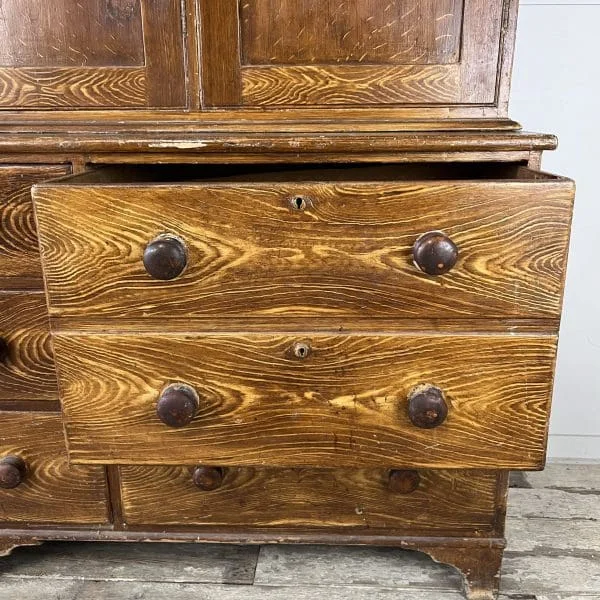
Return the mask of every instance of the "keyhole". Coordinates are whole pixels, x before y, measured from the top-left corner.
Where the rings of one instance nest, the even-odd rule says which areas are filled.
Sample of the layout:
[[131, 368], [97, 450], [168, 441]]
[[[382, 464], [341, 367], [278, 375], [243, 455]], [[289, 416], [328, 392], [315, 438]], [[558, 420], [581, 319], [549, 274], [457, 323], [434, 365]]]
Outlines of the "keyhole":
[[301, 196], [296, 196], [291, 199], [291, 201], [292, 207], [297, 210], [305, 210], [307, 206], [307, 203], [305, 198]]
[[296, 342], [292, 348], [293, 353], [297, 358], [302, 359], [307, 358], [310, 353], [311, 349], [309, 344], [304, 342]]

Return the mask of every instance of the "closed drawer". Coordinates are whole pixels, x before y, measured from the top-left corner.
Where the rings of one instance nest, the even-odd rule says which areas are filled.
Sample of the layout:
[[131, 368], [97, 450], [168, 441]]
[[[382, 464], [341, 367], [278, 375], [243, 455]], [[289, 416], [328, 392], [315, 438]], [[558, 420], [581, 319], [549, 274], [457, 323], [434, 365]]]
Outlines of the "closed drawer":
[[300, 338], [283, 334], [152, 334], [138, 335], [62, 333], [55, 335], [55, 348], [71, 459], [76, 462], [155, 464], [181, 464], [208, 462], [221, 465], [426, 467], [537, 468], [543, 464], [556, 338], [552, 336], [502, 335], [387, 335], [377, 334], [347, 335], [311, 334]]
[[50, 336], [46, 303], [43, 293], [0, 293], [0, 400], [18, 401], [27, 400], [46, 400], [55, 401], [58, 397], [57, 383]]
[[31, 196], [31, 186], [43, 180], [64, 175], [70, 172], [70, 167], [62, 165], [53, 166], [47, 165], [32, 166], [16, 165], [0, 166], [0, 287], [4, 288], [43, 287], [39, 249]]
[[0, 431], [0, 522], [38, 523], [101, 524], [108, 521], [108, 511], [106, 481], [104, 469], [98, 466], [77, 466], [68, 464], [61, 419], [57, 414], [5, 412], [0, 415], [2, 424]]
[[291, 528], [296, 527], [321, 528], [327, 527], [384, 529], [416, 535], [491, 535], [495, 522], [497, 473], [484, 471], [422, 471], [392, 472], [386, 469], [338, 469], [334, 470], [245, 468], [225, 469], [219, 486], [215, 490], [195, 485], [194, 467], [160, 467], [126, 466], [120, 468], [123, 513], [127, 525], [238, 526]]
[[[367, 317], [503, 317], [555, 318], [559, 317], [574, 185], [567, 180], [513, 165], [476, 165], [442, 164], [342, 168], [322, 170], [308, 168], [270, 173], [255, 167], [240, 173], [215, 167], [107, 169], [34, 188], [50, 311], [53, 316], [102, 317], [326, 316]], [[414, 265], [415, 253], [423, 270]]]

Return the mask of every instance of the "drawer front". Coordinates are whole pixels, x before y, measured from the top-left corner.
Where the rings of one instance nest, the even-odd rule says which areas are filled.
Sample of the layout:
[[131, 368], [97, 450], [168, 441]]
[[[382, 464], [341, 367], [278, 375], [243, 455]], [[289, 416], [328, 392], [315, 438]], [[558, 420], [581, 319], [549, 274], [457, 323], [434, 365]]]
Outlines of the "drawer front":
[[58, 397], [56, 375], [51, 344], [45, 296], [41, 293], [0, 293], [0, 400], [47, 400], [56, 401]]
[[471, 536], [491, 534], [495, 522], [497, 474], [484, 471], [412, 471], [396, 474], [407, 485], [395, 489], [390, 483], [390, 471], [383, 469], [338, 469], [334, 470], [246, 468], [225, 469], [221, 485], [210, 492], [194, 484], [194, 467], [126, 466], [120, 468], [123, 513], [127, 525], [239, 526], [292, 528], [303, 527], [383, 528], [415, 535], [447, 534]]
[[184, 464], [202, 462], [224, 465], [345, 467], [360, 466], [444, 468], [539, 468], [543, 463], [556, 341], [554, 336], [466, 335], [310, 335], [300, 338], [278, 334], [160, 335], [74, 334], [60, 333], [54, 338], [70, 455], [75, 462], [154, 464]]
[[46, 179], [68, 174], [71, 168], [63, 165], [52, 166], [46, 165], [35, 166], [12, 165], [0, 167], [0, 288], [13, 287], [43, 287], [41, 264], [31, 196], [31, 186]]
[[[559, 317], [573, 190], [568, 180], [532, 181], [383, 182], [327, 184], [296, 183], [131, 185], [41, 185], [34, 190], [51, 315], [86, 317], [328, 316], [367, 317]], [[440, 230], [458, 247], [458, 261], [446, 275], [428, 275], [413, 264], [413, 245], [423, 234]], [[162, 234], [170, 234], [169, 249], [162, 248], [162, 264], [147, 273], [143, 260], [147, 247]], [[170, 281], [155, 278], [178, 273], [171, 263], [187, 264], [182, 274]]]
[[64, 437], [60, 416], [46, 413], [29, 413], [5, 412], [0, 415], [2, 425], [0, 432], [0, 473], [3, 482], [10, 481], [17, 483], [11, 476], [10, 467], [6, 465], [14, 456], [24, 462], [25, 469], [17, 486], [9, 489], [0, 486], [0, 522], [40, 523], [99, 524], [108, 522], [108, 511], [106, 479], [103, 467], [69, 465], [65, 446]]

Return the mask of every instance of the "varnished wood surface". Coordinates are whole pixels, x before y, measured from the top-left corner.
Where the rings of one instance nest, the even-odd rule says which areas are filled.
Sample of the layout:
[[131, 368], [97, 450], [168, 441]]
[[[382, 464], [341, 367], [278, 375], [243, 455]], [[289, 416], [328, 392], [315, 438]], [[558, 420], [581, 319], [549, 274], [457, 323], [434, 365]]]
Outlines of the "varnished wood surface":
[[[106, 170], [96, 184], [83, 179], [35, 187], [34, 191], [51, 316], [105, 317], [308, 316], [331, 317], [503, 317], [548, 318], [559, 316], [573, 196], [573, 183], [523, 170], [511, 174], [489, 166], [489, 180], [462, 180], [456, 166], [438, 181], [427, 181], [427, 164], [421, 168], [405, 166], [373, 171], [364, 168], [335, 171], [336, 183], [311, 183], [334, 178], [334, 174], [304, 170], [261, 181], [260, 171], [225, 181], [178, 183], [178, 172], [170, 172], [164, 185], [149, 183], [110, 185], [112, 178], [126, 179], [130, 175]], [[165, 282], [154, 281], [144, 270], [142, 257], [147, 244], [161, 233], [176, 235], [187, 244], [188, 266], [180, 278]], [[449, 273], [436, 277], [426, 275], [412, 264], [412, 247], [417, 238], [428, 231], [443, 231], [459, 247], [459, 261]], [[288, 199], [299, 196], [310, 199], [306, 210], [293, 210]]]
[[22, 525], [48, 523], [83, 524], [101, 524], [107, 521], [107, 505], [104, 468], [96, 466], [69, 466], [67, 458], [60, 416], [43, 413], [7, 412], [0, 414], [2, 425], [0, 432], [0, 456], [13, 455], [21, 457], [27, 465], [27, 472], [23, 482], [15, 489], [0, 489], [0, 523], [18, 523]]
[[475, 471], [421, 471], [421, 485], [414, 493], [402, 495], [388, 489], [389, 470], [385, 469], [344, 469], [328, 470], [294, 469], [227, 469], [221, 488], [208, 492], [198, 489], [192, 481], [192, 467], [147, 467], [129, 466], [120, 468], [125, 523], [132, 525], [220, 525], [278, 527], [311, 527], [386, 528], [401, 533], [410, 531], [412, 535], [444, 534], [451, 530], [457, 536], [461, 530], [465, 536], [483, 536], [492, 534], [495, 518], [495, 491], [497, 480], [495, 473]]
[[453, 65], [442, 67], [434, 65], [366, 66], [360, 65], [339, 65], [324, 67], [310, 65], [287, 67], [244, 67], [241, 72], [242, 90], [242, 101], [249, 105], [352, 105], [371, 104], [375, 105], [398, 104], [449, 103], [456, 101], [459, 87], [459, 68]]
[[35, 166], [19, 165], [0, 166], [0, 289], [20, 288], [43, 288], [42, 274], [37, 235], [30, 189], [32, 184], [70, 173], [70, 167], [66, 165], [39, 165]]
[[6, 359], [0, 363], [0, 400], [20, 402], [29, 400], [54, 402], [58, 397], [56, 378], [45, 298], [43, 293], [12, 293], [0, 292], [0, 337], [6, 341], [8, 346], [8, 354]]
[[335, 0], [326, 0], [316, 5], [312, 2], [292, 0], [247, 0], [240, 4], [241, 39], [243, 52], [242, 64], [269, 64], [354, 63], [377, 64], [443, 64], [457, 62], [460, 53], [463, 0], [458, 0], [349, 0], [342, 2]]
[[[210, 60], [202, 75], [202, 88], [212, 107], [235, 106], [240, 80], [242, 86], [241, 101], [246, 106], [361, 106], [483, 104], [494, 105], [497, 101], [497, 89], [508, 84], [508, 73], [499, 70], [503, 53], [502, 16], [517, 9], [512, 3], [501, 0], [476, 0], [433, 2], [404, 2], [372, 0], [315, 3], [291, 2], [249, 1], [238, 6], [237, 0], [223, 0], [223, 6], [215, 19], [207, 18], [210, 0], [197, 0], [203, 17], [200, 22], [203, 39], [219, 40], [220, 62]], [[224, 91], [222, 81], [230, 82], [231, 94]]]
[[[109, 335], [57, 334], [54, 341], [71, 458], [76, 462], [125, 463], [300, 466], [339, 467], [378, 466], [402, 468], [433, 467], [538, 468], [543, 462], [556, 340], [555, 336], [479, 335], [442, 336], [420, 335], [330, 335], [305, 332], [302, 336], [270, 333], [205, 335], [181, 334]], [[432, 430], [420, 429], [408, 421], [407, 394], [420, 383], [430, 383], [443, 388], [450, 411], [444, 424]], [[156, 405], [162, 388], [178, 381], [192, 386], [199, 395], [199, 408], [193, 423], [177, 430], [166, 426], [156, 416]], [[297, 340], [310, 343], [311, 353], [304, 361], [290, 356], [290, 349]]]
[[[186, 81], [183, 45], [184, 41], [181, 4], [167, 0], [117, 0], [106, 3], [98, 0], [77, 4], [62, 0], [50, 4], [39, 0], [10, 0], [2, 5], [2, 19], [0, 29], [0, 109], [25, 108], [108, 108], [184, 107], [186, 103]], [[169, 78], [169, 85], [164, 85], [164, 77]]]
[[140, 0], [118, 0], [108, 3], [92, 0], [85, 3], [74, 3], [70, 0], [54, 0], [50, 3], [42, 0], [3, 0], [2, 5], [2, 18], [0, 22], [0, 64], [9, 67], [28, 67], [34, 65], [39, 67], [114, 66], [142, 66], [144, 62], [143, 36]]

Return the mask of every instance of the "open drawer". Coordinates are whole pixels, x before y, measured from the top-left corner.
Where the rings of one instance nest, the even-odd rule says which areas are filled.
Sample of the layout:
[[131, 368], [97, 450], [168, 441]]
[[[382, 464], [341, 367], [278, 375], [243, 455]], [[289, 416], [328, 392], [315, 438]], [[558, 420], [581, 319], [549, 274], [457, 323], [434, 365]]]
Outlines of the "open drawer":
[[303, 165], [295, 168], [214, 166], [209, 165], [110, 167], [33, 187], [50, 313], [52, 317], [107, 318], [188, 318], [288, 316], [309, 317], [471, 318], [508, 317], [559, 319], [574, 189], [572, 181], [512, 164], [459, 164], [445, 163], [379, 166], [342, 166], [326, 169]]

